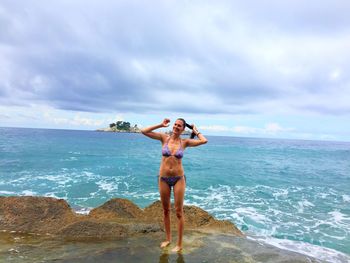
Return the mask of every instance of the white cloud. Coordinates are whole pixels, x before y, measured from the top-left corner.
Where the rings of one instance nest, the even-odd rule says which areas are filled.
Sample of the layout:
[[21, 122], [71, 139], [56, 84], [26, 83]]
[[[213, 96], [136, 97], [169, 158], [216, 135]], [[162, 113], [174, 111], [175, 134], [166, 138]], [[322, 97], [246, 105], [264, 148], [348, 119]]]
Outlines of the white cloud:
[[276, 135], [285, 132], [289, 132], [295, 130], [292, 128], [285, 128], [280, 125], [281, 124], [275, 123], [267, 123], [263, 128], [244, 126], [238, 126], [230, 127], [222, 125], [203, 126], [199, 126], [199, 129], [208, 131], [217, 132], [232, 132], [237, 134], [248, 135], [260, 135], [264, 134], [271, 135]]
[[341, 75], [341, 70], [339, 68], [335, 68], [337, 69], [332, 70], [329, 75], [330, 80], [334, 81], [338, 80]]
[[[45, 118], [48, 123], [53, 123], [57, 125], [74, 126], [84, 126], [92, 128], [97, 127], [101, 127], [107, 123], [109, 121], [106, 119], [97, 119], [85, 117], [81, 116], [81, 113], [76, 113], [72, 116], [66, 117], [60, 117], [53, 113], [46, 112], [44, 115]], [[114, 120], [110, 122], [115, 122], [115, 120]]]
[[230, 128], [226, 126], [220, 125], [212, 125], [208, 126], [202, 125], [198, 127], [198, 129], [208, 131], [219, 132], [223, 132], [230, 131]]
[[115, 116], [114, 119], [111, 119], [111, 122], [121, 121], [125, 121], [125, 119], [124, 115], [119, 114]]
[[294, 129], [290, 128], [285, 128], [281, 127], [278, 123], [269, 123], [265, 125], [265, 126], [262, 130], [263, 133], [270, 134], [275, 134], [288, 131], [292, 131]]
[[[254, 122], [245, 122], [234, 127], [221, 126], [222, 120], [214, 122], [214, 126], [206, 126], [207, 131], [239, 134], [276, 136], [294, 131], [277, 123], [268, 123], [270, 113], [288, 116], [297, 115], [301, 118], [311, 118], [314, 112], [321, 118], [326, 115], [332, 115], [335, 123], [339, 115], [350, 116], [350, 76], [344, 73], [350, 70], [350, 17], [348, 13], [350, 5], [348, 1], [335, 0], [334, 4], [312, 0], [306, 3], [300, 0], [239, 1], [156, 1], [152, 4], [136, 1], [117, 1], [87, 2], [82, 0], [53, 2], [6, 0], [0, 2], [0, 62], [0, 104], [15, 109], [2, 112], [2, 120], [11, 125], [15, 122], [4, 116], [10, 116], [22, 125], [40, 124], [34, 103], [58, 111], [41, 121], [58, 126], [89, 127], [108, 124], [117, 120], [112, 117], [117, 114], [166, 115], [195, 116], [194, 120], [209, 114], [218, 116], [255, 114], [266, 126], [254, 127]], [[21, 114], [16, 110], [23, 106]], [[299, 125], [298, 130], [305, 128]]]
[[243, 126], [236, 126], [230, 129], [232, 130], [232, 131], [238, 134], [254, 134], [258, 132], [260, 130], [258, 129], [253, 127]]
[[83, 125], [88, 126], [100, 126], [102, 125], [104, 121], [103, 120], [99, 120], [88, 118], [81, 117], [80, 114], [76, 114], [76, 116], [72, 119], [74, 120], [70, 120], [70, 122], [72, 125], [79, 126]]
[[[0, 101], [9, 105], [18, 104], [25, 105], [31, 100], [57, 108], [78, 111], [97, 111], [129, 110], [137, 112], [173, 111], [176, 106], [169, 107], [168, 101], [178, 97], [180, 102], [186, 97], [197, 98], [178, 112], [195, 113], [264, 113], [272, 107], [281, 111], [288, 111], [308, 109], [322, 114], [328, 110], [329, 115], [341, 112], [348, 114], [350, 110], [335, 96], [328, 96], [329, 86], [332, 85], [332, 94], [342, 91], [349, 98], [350, 91], [341, 87], [349, 87], [349, 77], [343, 74], [349, 67], [350, 54], [348, 48], [350, 42], [348, 26], [350, 22], [345, 11], [348, 6], [347, 2], [337, 1], [337, 7], [312, 1], [309, 6], [301, 2], [287, 1], [282, 4], [275, 1], [264, 3], [229, 1], [210, 2], [186, 1], [160, 1], [151, 8], [145, 3], [105, 1], [99, 5], [78, 0], [73, 2], [64, 1], [47, 4], [31, 1], [24, 3], [14, 0], [0, 3], [0, 12], [3, 16], [3, 29], [0, 48], [0, 55], [6, 66], [0, 69], [0, 93], [4, 93]], [[317, 107], [310, 107], [310, 101], [299, 98], [311, 95]], [[314, 4], [318, 6], [317, 11], [309, 7]], [[85, 12], [78, 12], [83, 5]], [[62, 87], [66, 87], [66, 92], [61, 92]], [[321, 100], [325, 95], [329, 100]]]

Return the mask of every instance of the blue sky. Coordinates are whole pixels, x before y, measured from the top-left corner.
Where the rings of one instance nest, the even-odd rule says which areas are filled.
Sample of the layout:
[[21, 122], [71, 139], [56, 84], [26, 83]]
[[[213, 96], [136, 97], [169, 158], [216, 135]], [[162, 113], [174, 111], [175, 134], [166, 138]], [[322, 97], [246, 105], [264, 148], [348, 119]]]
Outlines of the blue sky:
[[104, 127], [117, 120], [125, 120], [144, 126], [160, 122], [165, 117], [172, 118], [182, 117], [191, 123], [195, 123], [204, 134], [280, 138], [350, 141], [350, 5], [350, 1], [291, 1], [118, 1], [107, 0], [97, 1], [35, 1], [1, 0], [0, 8], [0, 126], [82, 129], [93, 129]]

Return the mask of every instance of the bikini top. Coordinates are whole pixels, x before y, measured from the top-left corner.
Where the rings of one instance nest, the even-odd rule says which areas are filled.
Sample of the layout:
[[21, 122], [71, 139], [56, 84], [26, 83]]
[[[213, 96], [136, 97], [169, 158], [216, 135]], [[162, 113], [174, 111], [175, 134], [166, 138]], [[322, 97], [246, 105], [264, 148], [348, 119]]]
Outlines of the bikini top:
[[170, 136], [166, 143], [162, 149], [162, 155], [166, 157], [173, 156], [177, 158], [177, 159], [181, 159], [182, 158], [184, 154], [184, 150], [182, 148], [181, 138], [180, 141], [180, 146], [178, 150], [177, 150], [175, 154], [172, 155], [170, 150], [168, 146], [168, 143], [170, 139]]

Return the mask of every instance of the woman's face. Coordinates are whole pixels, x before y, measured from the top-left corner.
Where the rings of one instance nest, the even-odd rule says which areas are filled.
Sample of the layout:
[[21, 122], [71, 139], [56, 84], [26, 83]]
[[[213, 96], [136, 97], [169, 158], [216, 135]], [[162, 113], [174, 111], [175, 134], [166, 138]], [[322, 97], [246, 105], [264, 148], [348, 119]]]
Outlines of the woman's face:
[[184, 124], [183, 121], [178, 119], [178, 120], [175, 121], [173, 128], [173, 133], [180, 134], [183, 132], [185, 127], [184, 128]]

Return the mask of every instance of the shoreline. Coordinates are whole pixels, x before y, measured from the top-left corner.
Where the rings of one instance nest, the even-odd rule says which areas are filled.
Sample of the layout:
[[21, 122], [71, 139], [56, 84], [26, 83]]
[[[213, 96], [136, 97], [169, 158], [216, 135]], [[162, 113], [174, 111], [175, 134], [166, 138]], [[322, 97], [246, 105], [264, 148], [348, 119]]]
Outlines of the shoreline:
[[[264, 244], [271, 247], [279, 249], [288, 253], [296, 253], [299, 255], [301, 255], [314, 258], [318, 260], [324, 260], [327, 262], [350, 262], [350, 255], [334, 249], [319, 246], [308, 243], [302, 241], [298, 241], [285, 239], [281, 239], [270, 237], [258, 236], [249, 234], [245, 232], [244, 233], [247, 239], [255, 243]], [[85, 208], [81, 207], [81, 209], [77, 208], [75, 211], [76, 213], [84, 215], [88, 215], [93, 208]], [[338, 258], [339, 260], [332, 261]]]
[[[189, 263], [204, 262], [272, 262], [281, 263], [286, 261], [295, 263], [308, 262], [323, 262], [313, 258], [297, 253], [284, 250], [268, 245], [263, 245], [245, 238], [222, 234], [204, 234], [200, 232], [190, 231], [185, 231], [184, 236], [184, 247], [182, 253], [175, 253], [171, 252], [174, 243], [165, 249], [160, 249], [159, 244], [163, 237], [164, 233], [153, 233], [139, 236], [120, 239], [108, 240], [95, 240], [75, 241], [60, 239], [53, 239], [47, 236], [39, 235], [15, 233], [2, 233], [0, 239], [0, 261], [23, 262], [63, 262], [67, 263], [88, 262], [135, 262], [170, 262], [185, 262]], [[177, 234], [173, 231], [173, 235]]]
[[120, 133], [141, 133], [141, 131], [137, 131], [121, 130], [115, 130], [108, 128], [103, 128], [99, 129], [93, 131], [100, 132], [105, 132]]
[[[65, 200], [48, 197], [0, 197], [0, 230], [2, 234], [0, 240], [1, 247], [0, 256], [7, 260], [16, 255], [25, 254], [28, 260], [45, 258], [47, 262], [91, 262], [107, 261], [111, 257], [115, 257], [121, 253], [126, 262], [136, 262], [145, 255], [149, 256], [151, 262], [165, 260], [175, 256], [170, 253], [170, 249], [161, 250], [158, 246], [164, 235], [162, 228], [160, 202], [156, 201], [145, 209], [141, 209], [127, 199], [111, 199], [104, 204], [82, 214], [73, 210]], [[315, 253], [309, 250], [307, 255], [289, 245], [283, 247], [278, 244], [272, 244], [256, 237], [246, 236], [241, 232], [230, 222], [216, 219], [202, 209], [192, 206], [186, 206], [185, 213], [188, 222], [184, 234], [184, 241], [183, 262], [198, 262], [197, 259], [224, 262], [235, 259], [239, 262], [262, 262], [266, 261], [283, 262], [349, 262], [350, 257], [337, 251], [314, 246]], [[40, 249], [29, 252], [25, 248], [34, 244], [40, 244]], [[74, 244], [76, 252], [66, 251]], [[64, 256], [55, 251], [65, 251]], [[177, 229], [174, 224], [171, 229]], [[43, 253], [42, 247], [47, 247]], [[176, 237], [176, 230], [172, 235]], [[301, 247], [306, 244], [300, 242]], [[172, 222], [176, 221], [172, 217]]]

